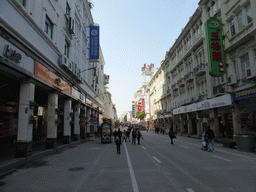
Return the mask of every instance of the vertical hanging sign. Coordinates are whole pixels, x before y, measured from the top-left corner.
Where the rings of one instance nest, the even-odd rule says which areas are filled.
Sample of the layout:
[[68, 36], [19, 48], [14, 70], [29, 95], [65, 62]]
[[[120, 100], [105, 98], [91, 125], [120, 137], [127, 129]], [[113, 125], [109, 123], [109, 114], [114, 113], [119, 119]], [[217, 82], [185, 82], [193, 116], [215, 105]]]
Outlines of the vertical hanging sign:
[[99, 26], [90, 26], [90, 42], [89, 55], [89, 59], [92, 60], [98, 60], [99, 58]]
[[207, 20], [205, 25], [206, 29], [206, 34], [208, 53], [209, 70], [209, 74], [216, 77], [226, 74], [226, 68], [225, 57], [223, 41], [222, 34], [222, 30], [221, 21], [214, 17], [212, 17]]

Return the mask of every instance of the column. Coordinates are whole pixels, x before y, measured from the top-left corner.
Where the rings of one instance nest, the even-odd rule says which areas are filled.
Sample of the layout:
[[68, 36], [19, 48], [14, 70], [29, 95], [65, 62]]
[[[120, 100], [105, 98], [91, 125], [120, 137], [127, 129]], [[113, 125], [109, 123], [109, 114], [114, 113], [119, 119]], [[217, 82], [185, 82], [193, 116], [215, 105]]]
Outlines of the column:
[[234, 109], [232, 111], [233, 129], [233, 135], [234, 133], [234, 132], [241, 131], [241, 123], [238, 117], [239, 113], [240, 113], [239, 106], [239, 102], [236, 101], [232, 104], [234, 105]]
[[72, 103], [71, 99], [67, 99], [66, 101], [65, 99], [64, 106], [64, 128], [63, 143], [65, 144], [69, 144], [71, 141], [71, 124], [70, 126], [71, 119], [70, 115], [71, 113], [71, 109]]
[[181, 136], [184, 132], [184, 118], [182, 114], [180, 114], [180, 134]]
[[88, 105], [86, 108], [87, 109], [86, 112], [87, 121], [88, 123], [86, 129], [86, 137], [89, 137], [90, 130], [91, 120], [90, 122], [91, 118], [91, 109]]
[[192, 135], [193, 131], [192, 128], [193, 130], [192, 125], [192, 114], [190, 113], [187, 114], [188, 124], [188, 135]]
[[[218, 114], [218, 109], [214, 108], [215, 109], [211, 109], [210, 115], [210, 126], [213, 131], [214, 131], [215, 137], [216, 137], [218, 138], [219, 134], [219, 129]], [[212, 122], [211, 120], [212, 118], [213, 120]]]
[[55, 148], [55, 147], [57, 143], [57, 124], [55, 123], [57, 120], [58, 116], [55, 111], [58, 107], [58, 97], [57, 93], [49, 93], [48, 96], [48, 100], [47, 117], [47, 135], [46, 148], [48, 149]]
[[200, 115], [200, 112], [196, 112], [197, 126], [197, 136], [198, 138], [202, 138], [202, 135], [203, 133], [201, 125], [202, 119]]
[[33, 113], [34, 111], [33, 106], [30, 105], [30, 101], [34, 103], [34, 98], [35, 86], [33, 83], [27, 82], [22, 82], [20, 86], [20, 95], [19, 106], [18, 125], [17, 138], [16, 153], [16, 157], [26, 157], [32, 154], [32, 140], [33, 120], [32, 122], [33, 117]]
[[74, 141], [76, 141], [80, 140], [80, 122], [79, 124], [80, 118], [80, 103], [76, 103], [74, 109]]

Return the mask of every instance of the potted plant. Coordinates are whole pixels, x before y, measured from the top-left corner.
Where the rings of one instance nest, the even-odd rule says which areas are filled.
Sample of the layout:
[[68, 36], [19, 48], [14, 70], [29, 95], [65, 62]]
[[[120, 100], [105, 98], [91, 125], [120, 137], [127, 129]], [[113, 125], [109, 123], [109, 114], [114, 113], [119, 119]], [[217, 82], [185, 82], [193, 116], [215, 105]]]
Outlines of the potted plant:
[[241, 130], [239, 131], [234, 132], [234, 137], [239, 151], [255, 151], [255, 134], [252, 130], [254, 123], [252, 113], [249, 111], [242, 111], [237, 117], [239, 120], [241, 124]]

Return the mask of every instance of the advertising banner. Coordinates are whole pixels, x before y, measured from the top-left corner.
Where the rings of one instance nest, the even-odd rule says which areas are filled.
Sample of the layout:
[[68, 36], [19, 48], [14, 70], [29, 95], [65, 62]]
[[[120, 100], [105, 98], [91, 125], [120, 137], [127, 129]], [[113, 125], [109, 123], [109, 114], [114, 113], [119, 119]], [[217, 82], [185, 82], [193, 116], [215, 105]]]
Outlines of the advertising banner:
[[242, 91], [235, 92], [234, 96], [234, 100], [237, 100], [246, 98], [254, 96], [256, 96], [256, 87], [251, 87], [251, 88], [240, 90]]
[[226, 67], [224, 49], [222, 34], [222, 28], [221, 21], [214, 17], [212, 17], [207, 20], [205, 24], [206, 30], [206, 35], [208, 55], [209, 69], [209, 74], [216, 77], [226, 74]]
[[141, 112], [142, 111], [142, 107], [141, 102], [138, 102], [138, 112]]
[[145, 100], [146, 99], [142, 98], [141, 106], [141, 110], [145, 112]]
[[98, 60], [99, 58], [99, 26], [90, 26], [90, 42], [89, 55], [89, 59], [92, 60]]

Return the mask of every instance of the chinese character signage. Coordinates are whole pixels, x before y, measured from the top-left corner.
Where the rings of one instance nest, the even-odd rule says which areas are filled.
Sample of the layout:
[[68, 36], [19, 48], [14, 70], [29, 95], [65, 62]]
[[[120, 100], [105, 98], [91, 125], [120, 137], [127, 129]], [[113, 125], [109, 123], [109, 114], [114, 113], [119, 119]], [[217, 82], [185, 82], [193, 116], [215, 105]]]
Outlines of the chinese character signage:
[[[135, 118], [135, 105], [136, 104], [132, 104], [132, 117]], [[132, 102], [134, 103], [134, 101]]]
[[217, 77], [226, 74], [226, 65], [225, 61], [224, 48], [222, 34], [222, 30], [221, 21], [214, 17], [210, 17], [206, 22], [206, 32], [207, 44], [209, 67], [209, 71], [210, 75]]
[[138, 112], [139, 112], [143, 111], [140, 109], [142, 109], [141, 106], [142, 108], [141, 102], [138, 102]]
[[253, 87], [239, 91], [234, 94], [234, 100], [237, 100], [246, 98], [254, 96], [256, 96], [256, 87]]
[[145, 99], [143, 97], [141, 100], [141, 110], [145, 112]]
[[91, 60], [98, 60], [99, 58], [99, 26], [90, 26], [90, 41], [89, 58]]

